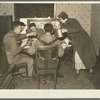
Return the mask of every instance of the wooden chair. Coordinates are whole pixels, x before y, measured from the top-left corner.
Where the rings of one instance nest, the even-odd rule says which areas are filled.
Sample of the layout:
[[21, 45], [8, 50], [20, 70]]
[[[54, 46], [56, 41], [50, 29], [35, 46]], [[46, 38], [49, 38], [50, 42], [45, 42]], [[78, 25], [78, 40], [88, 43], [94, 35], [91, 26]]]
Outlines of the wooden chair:
[[40, 76], [46, 76], [51, 75], [55, 77], [53, 77], [54, 79], [54, 88], [56, 88], [57, 74], [58, 59], [58, 46], [40, 46], [36, 48], [36, 57], [34, 69], [33, 74], [34, 78], [36, 78], [38, 83], [38, 88], [40, 88]]
[[[12, 73], [12, 75], [20, 75], [25, 73], [28, 79], [28, 67], [26, 62], [21, 63], [17, 64], [12, 64], [11, 66], [8, 62], [6, 53], [4, 45], [4, 43], [2, 43], [2, 54], [4, 65], [5, 67], [6, 65], [6, 71], [7, 69], [5, 76], [6, 76], [10, 73]], [[19, 69], [23, 68], [26, 70], [22, 72], [19, 71]]]

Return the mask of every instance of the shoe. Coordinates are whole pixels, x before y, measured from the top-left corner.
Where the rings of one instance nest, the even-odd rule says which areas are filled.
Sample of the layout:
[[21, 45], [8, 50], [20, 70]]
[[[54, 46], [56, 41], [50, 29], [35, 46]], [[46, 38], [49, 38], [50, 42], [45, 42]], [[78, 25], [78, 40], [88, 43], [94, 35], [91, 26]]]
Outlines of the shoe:
[[90, 68], [89, 71], [91, 73], [93, 73], [94, 72], [92, 68]]
[[92, 77], [94, 73], [93, 69], [91, 69], [93, 68], [89, 69], [90, 75]]
[[77, 78], [81, 75], [76, 73], [75, 73], [74, 76], [76, 78]]
[[76, 70], [76, 74], [79, 76], [80, 75], [80, 71], [78, 70]]
[[94, 72], [90, 72], [90, 76], [93, 77]]
[[27, 78], [24, 76], [18, 75], [17, 77], [23, 80]]
[[46, 84], [46, 80], [42, 79], [41, 82], [44, 86]]
[[52, 81], [51, 80], [47, 80], [47, 82], [49, 85]]
[[[32, 79], [32, 76], [28, 76], [28, 79]], [[27, 77], [26, 76], [26, 78], [27, 78]]]
[[74, 70], [74, 77], [77, 78], [80, 76], [79, 70]]
[[[27, 79], [27, 76], [23, 75], [21, 75], [21, 77]], [[28, 79], [31, 79], [32, 77], [33, 76], [28, 76]]]
[[63, 74], [61, 72], [57, 72], [57, 76], [61, 78], [63, 78]]

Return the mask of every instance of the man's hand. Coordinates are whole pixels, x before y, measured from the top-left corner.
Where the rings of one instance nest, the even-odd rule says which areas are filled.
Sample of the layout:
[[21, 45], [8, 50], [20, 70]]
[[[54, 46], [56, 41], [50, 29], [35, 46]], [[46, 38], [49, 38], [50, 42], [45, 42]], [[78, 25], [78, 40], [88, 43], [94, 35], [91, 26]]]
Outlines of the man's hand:
[[63, 28], [62, 30], [61, 28], [62, 33], [68, 32], [68, 30]]
[[27, 44], [28, 40], [28, 39], [29, 38], [25, 39], [24, 40], [20, 46], [23, 47]]
[[36, 32], [32, 32], [27, 34], [26, 33], [26, 37], [32, 36], [36, 36], [37, 35]]

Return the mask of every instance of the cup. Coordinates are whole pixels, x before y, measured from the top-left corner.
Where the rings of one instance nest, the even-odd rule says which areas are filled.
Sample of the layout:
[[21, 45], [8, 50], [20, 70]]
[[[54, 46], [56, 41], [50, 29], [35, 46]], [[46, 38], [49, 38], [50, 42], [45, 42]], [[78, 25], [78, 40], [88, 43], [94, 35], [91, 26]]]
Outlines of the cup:
[[63, 37], [62, 33], [60, 29], [57, 30], [58, 38], [59, 38]]

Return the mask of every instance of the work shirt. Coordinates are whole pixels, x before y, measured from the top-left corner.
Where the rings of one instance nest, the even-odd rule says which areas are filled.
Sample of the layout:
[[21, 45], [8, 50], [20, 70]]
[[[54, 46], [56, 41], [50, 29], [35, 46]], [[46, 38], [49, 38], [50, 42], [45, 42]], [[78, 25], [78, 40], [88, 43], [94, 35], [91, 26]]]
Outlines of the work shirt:
[[20, 61], [20, 53], [22, 49], [23, 48], [18, 45], [18, 43], [17, 38], [18, 40], [18, 36], [15, 32], [11, 31], [9, 32], [5, 35], [3, 40], [6, 52], [9, 65], [10, 64], [12, 64], [18, 61], [19, 59]]
[[[35, 50], [34, 50], [36, 46], [41, 46], [46, 45], [44, 44], [49, 45], [58, 45], [58, 56], [61, 57], [63, 56], [64, 52], [64, 50], [60, 42], [60, 40], [57, 40], [54, 36], [50, 35], [47, 35], [45, 34], [41, 36], [40, 40], [37, 39], [33, 45], [28, 49], [28, 53], [31, 55], [33, 55], [35, 52]], [[44, 43], [45, 41], [45, 44]], [[52, 44], [52, 43], [53, 43], [54, 44]]]

